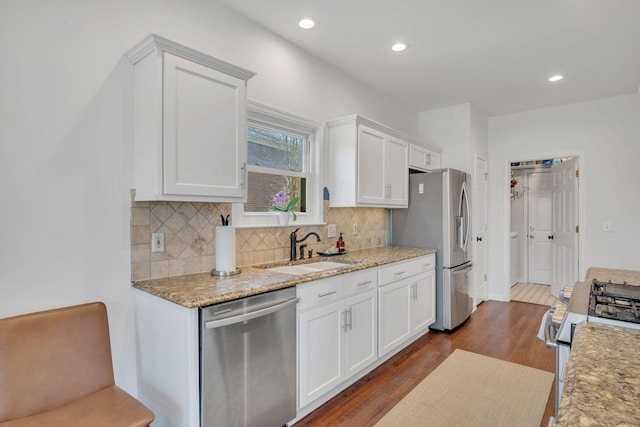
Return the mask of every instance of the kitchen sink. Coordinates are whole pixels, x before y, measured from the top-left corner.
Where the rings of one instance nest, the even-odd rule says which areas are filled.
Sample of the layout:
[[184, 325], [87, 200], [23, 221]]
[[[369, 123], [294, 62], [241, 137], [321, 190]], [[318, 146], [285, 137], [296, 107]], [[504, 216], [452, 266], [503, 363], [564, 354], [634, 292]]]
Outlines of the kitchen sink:
[[304, 264], [279, 266], [267, 268], [267, 270], [279, 273], [294, 275], [301, 275], [315, 273], [323, 271], [347, 267], [352, 264], [345, 263], [324, 261], [316, 262]]

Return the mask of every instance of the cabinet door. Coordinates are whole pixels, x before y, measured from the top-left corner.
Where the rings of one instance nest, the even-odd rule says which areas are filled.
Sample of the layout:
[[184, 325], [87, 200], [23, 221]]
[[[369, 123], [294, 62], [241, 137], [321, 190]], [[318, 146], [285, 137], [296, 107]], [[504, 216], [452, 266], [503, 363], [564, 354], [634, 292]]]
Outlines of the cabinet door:
[[380, 205], [386, 203], [385, 194], [385, 184], [383, 168], [384, 160], [384, 155], [385, 135], [373, 129], [360, 125], [358, 129], [357, 164], [357, 202], [367, 204], [376, 204]]
[[411, 333], [410, 320], [410, 310], [409, 285], [414, 282], [407, 280], [402, 280], [382, 287], [378, 289], [379, 295], [379, 358], [388, 353], [409, 337]]
[[299, 316], [299, 401], [300, 407], [304, 407], [343, 381], [344, 375], [343, 356], [344, 352], [343, 307], [343, 301], [302, 312]]
[[214, 196], [242, 199], [244, 195], [244, 173], [242, 165], [246, 156], [246, 86], [243, 80], [165, 52], [164, 58], [163, 117], [163, 147], [164, 193], [177, 195]]
[[413, 283], [410, 290], [411, 296], [411, 323], [412, 333], [416, 333], [423, 330], [435, 321], [435, 270], [430, 271], [422, 274], [413, 279]]
[[412, 168], [424, 171], [429, 171], [440, 168], [440, 155], [425, 148], [414, 144], [410, 144], [409, 164]]
[[384, 148], [384, 166], [385, 188], [385, 201], [387, 205], [408, 207], [408, 143], [394, 138], [390, 137], [386, 139]]
[[347, 327], [347, 331], [345, 345], [345, 379], [358, 372], [373, 362], [377, 359], [377, 312], [376, 289], [371, 290], [351, 298], [345, 301], [345, 307]]

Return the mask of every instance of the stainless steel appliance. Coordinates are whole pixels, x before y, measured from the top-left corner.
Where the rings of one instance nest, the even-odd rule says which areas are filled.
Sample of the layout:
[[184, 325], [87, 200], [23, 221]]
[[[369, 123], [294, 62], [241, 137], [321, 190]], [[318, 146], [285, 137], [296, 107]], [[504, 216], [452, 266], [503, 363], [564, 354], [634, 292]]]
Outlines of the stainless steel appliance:
[[296, 305], [297, 301], [295, 287], [272, 292], [200, 309], [200, 410], [202, 427], [223, 426], [227, 427], [282, 426], [296, 417]]
[[566, 307], [559, 305], [551, 308], [547, 314], [544, 333], [547, 347], [556, 349], [556, 392], [555, 413], [557, 419], [560, 402], [562, 395], [571, 346], [576, 324], [583, 322], [593, 322], [634, 329], [640, 329], [640, 316], [638, 312], [640, 305], [640, 286], [631, 286], [626, 283], [620, 284], [593, 279], [589, 281], [576, 283], [574, 287], [565, 288], [561, 292], [561, 299], [568, 300]]
[[442, 169], [427, 173], [417, 173], [409, 175], [409, 205], [407, 209], [396, 209], [391, 212], [391, 240], [393, 245], [433, 248], [437, 249], [436, 258], [436, 322], [429, 327], [440, 330], [449, 330], [458, 326], [470, 316], [473, 307], [472, 292], [472, 266], [470, 250], [471, 222], [470, 190], [471, 176], [464, 172], [452, 169]]

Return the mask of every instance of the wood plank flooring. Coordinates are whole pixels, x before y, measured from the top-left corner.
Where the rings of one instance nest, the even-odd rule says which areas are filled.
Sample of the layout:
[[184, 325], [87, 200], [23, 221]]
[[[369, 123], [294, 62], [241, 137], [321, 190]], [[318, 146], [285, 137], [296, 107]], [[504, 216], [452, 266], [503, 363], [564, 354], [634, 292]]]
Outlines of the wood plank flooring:
[[[532, 367], [555, 373], [555, 351], [546, 348], [545, 343], [537, 338], [540, 320], [548, 307], [520, 302], [502, 302], [488, 301], [481, 304], [463, 325], [453, 332], [431, 331], [319, 408], [298, 422], [294, 426], [372, 426], [386, 413], [457, 348]], [[553, 386], [540, 427], [547, 426], [548, 418], [553, 415], [555, 394]]]

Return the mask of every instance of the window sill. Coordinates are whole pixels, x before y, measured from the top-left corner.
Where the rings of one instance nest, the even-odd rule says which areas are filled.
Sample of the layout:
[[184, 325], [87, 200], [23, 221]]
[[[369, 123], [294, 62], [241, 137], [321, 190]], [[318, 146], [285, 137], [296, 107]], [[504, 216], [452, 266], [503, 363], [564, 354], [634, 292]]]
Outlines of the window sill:
[[297, 227], [305, 227], [322, 226], [326, 226], [326, 223], [301, 223], [290, 221], [288, 225], [272, 224], [263, 224], [247, 225], [243, 225], [233, 226], [237, 229], [247, 229], [268, 228], [274, 228]]

